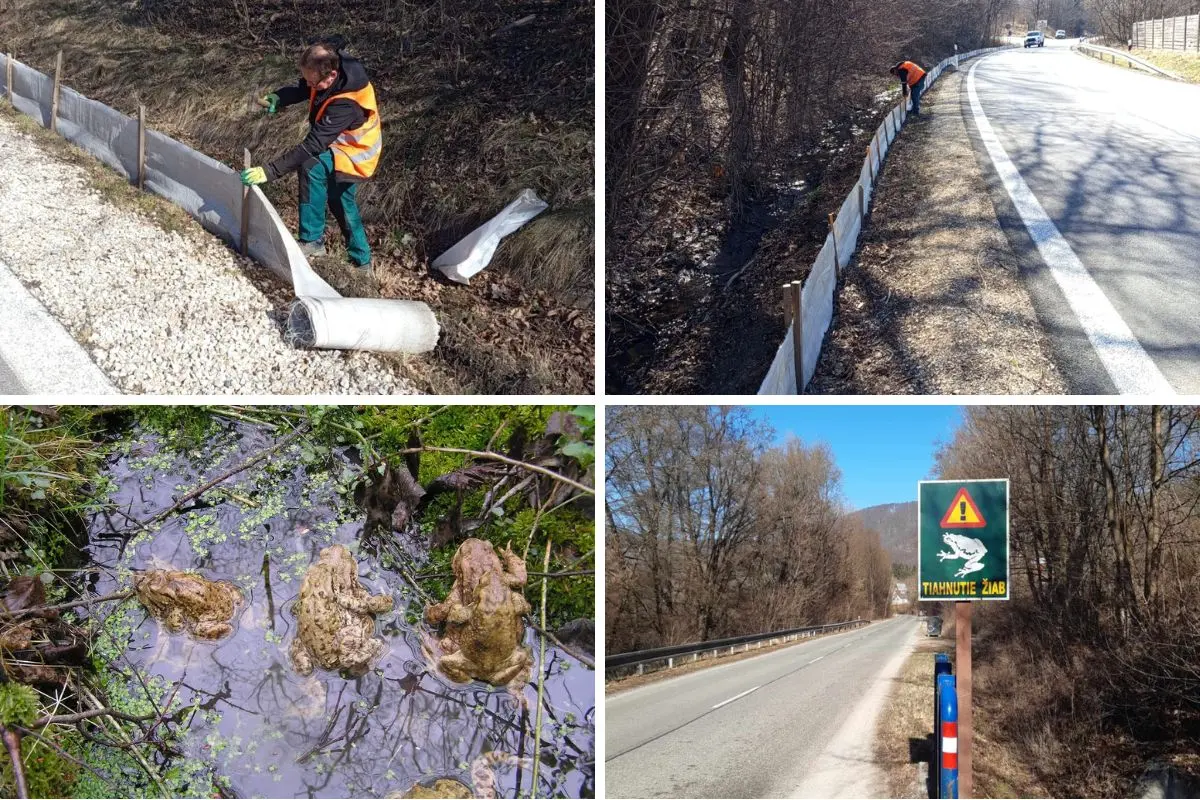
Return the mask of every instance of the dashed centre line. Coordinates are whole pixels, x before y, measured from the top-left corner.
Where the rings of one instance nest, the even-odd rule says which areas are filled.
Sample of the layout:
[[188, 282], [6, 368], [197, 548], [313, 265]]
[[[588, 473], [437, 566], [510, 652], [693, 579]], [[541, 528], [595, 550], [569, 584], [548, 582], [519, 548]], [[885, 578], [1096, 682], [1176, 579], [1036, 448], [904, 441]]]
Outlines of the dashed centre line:
[[716, 704], [711, 707], [714, 710], [744, 697], [760, 688], [761, 688], [761, 685], [752, 688]]

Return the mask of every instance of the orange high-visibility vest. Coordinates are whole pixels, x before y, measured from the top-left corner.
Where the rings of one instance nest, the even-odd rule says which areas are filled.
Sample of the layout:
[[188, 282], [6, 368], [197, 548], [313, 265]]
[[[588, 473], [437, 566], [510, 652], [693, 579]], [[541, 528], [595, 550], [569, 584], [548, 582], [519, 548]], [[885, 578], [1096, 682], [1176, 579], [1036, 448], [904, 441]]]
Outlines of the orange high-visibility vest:
[[[369, 82], [365, 87], [359, 90], [333, 95], [324, 101], [314, 119], [319, 122], [329, 103], [336, 99], [347, 98], [358, 104], [367, 114], [367, 120], [357, 128], [342, 132], [330, 147], [333, 151], [335, 172], [365, 180], [372, 177], [378, 165], [382, 147], [381, 125], [373, 87]], [[316, 90], [311, 90], [309, 107], [310, 112], [316, 96]]]
[[916, 64], [910, 61], [905, 61], [900, 64], [900, 68], [905, 69], [907, 76], [907, 83], [910, 87], [913, 86], [925, 76], [925, 71]]

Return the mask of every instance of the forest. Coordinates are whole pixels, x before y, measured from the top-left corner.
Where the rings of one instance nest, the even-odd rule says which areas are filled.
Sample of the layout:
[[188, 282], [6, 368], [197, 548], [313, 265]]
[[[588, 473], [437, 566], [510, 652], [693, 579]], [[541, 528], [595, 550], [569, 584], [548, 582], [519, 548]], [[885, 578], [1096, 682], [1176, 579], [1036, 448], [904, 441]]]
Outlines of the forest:
[[613, 653], [862, 618], [875, 619], [888, 616], [893, 583], [891, 562], [876, 535], [847, 513], [840, 491], [840, 472], [827, 446], [794, 440], [772, 446], [773, 432], [744, 408], [611, 406], [606, 422], [606, 529], [605, 596], [606, 652]]
[[1149, 761], [1195, 769], [1195, 742], [1200, 740], [1200, 616], [1196, 612], [1200, 586], [1200, 411], [1193, 407], [1081, 406], [967, 407], [962, 426], [937, 457], [940, 478], [1010, 477], [1011, 601], [978, 604], [975, 626], [976, 699], [992, 710], [997, 727], [988, 734], [1012, 749], [1053, 796], [1133, 796], [1134, 780]]

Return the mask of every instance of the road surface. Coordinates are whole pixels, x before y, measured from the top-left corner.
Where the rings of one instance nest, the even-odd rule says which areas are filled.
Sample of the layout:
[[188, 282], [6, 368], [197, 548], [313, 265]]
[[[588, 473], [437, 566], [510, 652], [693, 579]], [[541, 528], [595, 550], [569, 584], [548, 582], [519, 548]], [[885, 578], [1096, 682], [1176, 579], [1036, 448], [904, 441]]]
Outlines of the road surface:
[[898, 672], [915, 640], [919, 625], [916, 617], [897, 617], [865, 628], [808, 641], [778, 651], [657, 682], [606, 698], [606, 792], [608, 797], [877, 797], [884, 789], [872, 761], [874, 721], [890, 688], [890, 679]]
[[1200, 213], [1200, 88], [1087, 58], [1069, 51], [1074, 40], [1047, 40], [1045, 47], [1011, 50], [962, 64], [968, 84], [962, 107], [1005, 226], [1029, 266], [1031, 292], [1073, 393], [1200, 392]]

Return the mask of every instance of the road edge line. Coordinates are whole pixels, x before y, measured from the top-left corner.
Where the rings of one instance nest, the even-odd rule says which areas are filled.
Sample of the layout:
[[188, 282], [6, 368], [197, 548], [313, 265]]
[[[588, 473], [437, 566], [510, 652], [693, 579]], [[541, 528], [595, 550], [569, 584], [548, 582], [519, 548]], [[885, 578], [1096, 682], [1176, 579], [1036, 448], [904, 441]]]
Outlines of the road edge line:
[[52, 395], [85, 394], [119, 395], [119, 391], [63, 326], [24, 286], [11, 269], [0, 260], [0, 294], [5, 306], [5, 313], [0, 316], [0, 352], [26, 395]]
[[1125, 322], [1052, 221], [1008, 155], [981, 106], [975, 86], [975, 72], [982, 60], [972, 65], [967, 74], [967, 94], [977, 130], [996, 172], [1033, 242], [1092, 346], [1101, 364], [1120, 394], [1176, 393]]

